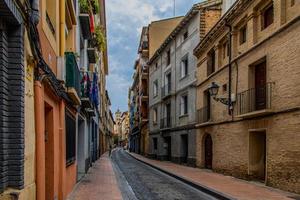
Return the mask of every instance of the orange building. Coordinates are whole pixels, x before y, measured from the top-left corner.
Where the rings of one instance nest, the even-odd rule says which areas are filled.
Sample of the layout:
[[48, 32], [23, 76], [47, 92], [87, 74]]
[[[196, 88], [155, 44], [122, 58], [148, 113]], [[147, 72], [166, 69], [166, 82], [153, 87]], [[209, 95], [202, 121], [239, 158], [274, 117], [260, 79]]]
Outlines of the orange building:
[[[40, 3], [40, 14], [41, 18], [38, 26], [42, 55], [43, 59], [45, 63], [38, 63], [43, 67], [37, 68], [35, 86], [35, 108], [36, 130], [36, 182], [37, 192], [36, 196], [38, 200], [51, 199], [66, 199], [67, 195], [71, 192], [76, 182], [76, 109], [79, 101], [76, 97], [75, 84], [72, 88], [67, 88], [68, 94], [63, 90], [59, 80], [62, 72], [61, 68], [64, 67], [60, 62], [63, 58], [67, 49], [70, 51], [75, 51], [75, 42], [71, 42], [72, 45], [66, 43], [71, 40], [75, 41], [75, 29], [76, 21], [75, 8], [72, 1], [66, 1], [66, 3], [56, 0], [42, 0]], [[65, 26], [68, 27], [68, 34], [65, 34]]]

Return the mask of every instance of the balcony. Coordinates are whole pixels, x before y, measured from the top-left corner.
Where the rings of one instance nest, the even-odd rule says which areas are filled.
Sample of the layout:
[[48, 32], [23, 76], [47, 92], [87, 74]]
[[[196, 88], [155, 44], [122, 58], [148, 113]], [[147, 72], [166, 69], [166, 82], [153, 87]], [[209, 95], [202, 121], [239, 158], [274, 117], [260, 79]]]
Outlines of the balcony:
[[199, 124], [203, 124], [209, 122], [211, 117], [210, 108], [211, 107], [206, 106], [198, 110], [197, 111], [197, 123]]
[[80, 86], [81, 74], [79, 70], [75, 56], [73, 52], [67, 52], [65, 53], [66, 65], [66, 82], [67, 92], [70, 97], [73, 101], [75, 105], [80, 105], [81, 103], [79, 96], [80, 96]]
[[237, 104], [236, 102], [237, 110], [237, 117], [242, 118], [248, 118], [260, 116], [272, 113], [271, 105], [272, 99], [272, 89], [273, 83], [267, 83], [267, 84], [261, 87], [252, 88], [243, 92], [239, 93], [237, 96]]
[[76, 16], [76, 1], [71, 0], [67, 0], [66, 3], [66, 24], [68, 28], [68, 29], [72, 29], [73, 24], [74, 25], [77, 25]]
[[144, 67], [143, 66], [142, 73], [142, 79], [144, 80], [148, 80], [149, 73], [147, 72], [149, 71], [148, 68]]
[[91, 25], [94, 23], [92, 21], [93, 19], [91, 15], [91, 9], [92, 9], [89, 1], [86, 1], [86, 3], [80, 5], [80, 11], [79, 18], [82, 34], [83, 38], [86, 39], [91, 39], [92, 37]]
[[87, 48], [87, 52], [88, 60], [90, 64], [95, 64], [97, 60], [96, 57], [97, 57], [96, 54], [96, 48], [92, 47], [88, 47], [90, 48]]
[[160, 124], [160, 128], [163, 129], [167, 129], [171, 128], [172, 124], [171, 123], [172, 119], [171, 121], [171, 117], [168, 117], [161, 119]]
[[140, 93], [141, 102], [148, 102], [148, 91], [145, 89], [143, 89]]
[[161, 91], [162, 97], [163, 98], [167, 98], [167, 97], [171, 96], [171, 84], [166, 84], [168, 85], [163, 86]]
[[81, 99], [82, 107], [86, 109], [90, 109], [93, 108], [92, 100], [91, 99], [91, 95], [92, 81], [90, 79], [89, 73], [87, 72], [82, 72], [82, 77], [83, 77], [80, 84], [81, 84]]

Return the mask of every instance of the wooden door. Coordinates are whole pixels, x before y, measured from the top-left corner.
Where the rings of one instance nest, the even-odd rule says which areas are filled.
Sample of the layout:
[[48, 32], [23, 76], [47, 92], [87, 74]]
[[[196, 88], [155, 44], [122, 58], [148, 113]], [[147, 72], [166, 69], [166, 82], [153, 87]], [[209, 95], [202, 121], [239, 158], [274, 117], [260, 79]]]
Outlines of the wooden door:
[[208, 90], [204, 92], [204, 100], [206, 107], [206, 111], [205, 109], [204, 114], [203, 118], [204, 116], [204, 121], [209, 121], [211, 117], [211, 111], [210, 113], [211, 109], [211, 97], [209, 92]]
[[166, 137], [165, 140], [167, 144], [167, 160], [171, 161], [171, 137]]
[[171, 126], [171, 104], [170, 103], [166, 105], [166, 126], [169, 127]]
[[261, 110], [266, 108], [266, 69], [266, 62], [264, 62], [255, 66], [255, 109], [257, 110]]
[[212, 139], [210, 134], [208, 134], [205, 138], [205, 168], [210, 169], [212, 169], [212, 165], [213, 153], [213, 144]]
[[168, 74], [167, 75], [167, 89], [166, 87], [167, 91], [167, 93], [168, 95], [171, 91], [171, 73], [170, 73]]

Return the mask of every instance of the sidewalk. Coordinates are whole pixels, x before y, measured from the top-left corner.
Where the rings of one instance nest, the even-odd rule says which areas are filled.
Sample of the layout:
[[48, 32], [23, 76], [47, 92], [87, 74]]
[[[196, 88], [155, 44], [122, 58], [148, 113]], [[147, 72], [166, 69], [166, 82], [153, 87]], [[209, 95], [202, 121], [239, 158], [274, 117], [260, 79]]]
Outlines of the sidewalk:
[[69, 196], [68, 200], [121, 200], [122, 198], [115, 175], [113, 170], [112, 165], [107, 153], [106, 153], [100, 157], [100, 158], [88, 172], [86, 176], [78, 183], [73, 191]]
[[211, 172], [197, 168], [188, 167], [176, 164], [169, 162], [164, 162], [156, 160], [149, 159], [142, 156], [134, 153], [129, 153], [135, 158], [163, 170], [168, 172], [195, 184], [214, 190], [231, 197], [234, 199], [249, 200], [280, 200], [295, 199], [295, 196], [300, 197], [295, 194], [290, 193], [286, 192], [276, 189], [268, 187], [259, 183], [249, 182], [229, 176], [225, 176], [221, 174]]

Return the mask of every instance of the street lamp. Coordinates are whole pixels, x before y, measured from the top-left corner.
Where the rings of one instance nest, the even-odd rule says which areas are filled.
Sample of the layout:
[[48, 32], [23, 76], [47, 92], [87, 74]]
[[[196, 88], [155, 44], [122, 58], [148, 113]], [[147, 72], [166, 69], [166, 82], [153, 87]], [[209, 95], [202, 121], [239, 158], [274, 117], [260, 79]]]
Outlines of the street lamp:
[[209, 92], [211, 96], [215, 99], [217, 94], [218, 94], [219, 89], [219, 85], [218, 85], [214, 82], [212, 82], [211, 86], [209, 88]]
[[211, 82], [213, 83], [209, 86], [208, 90], [211, 97], [213, 97], [214, 100], [218, 102], [218, 101], [226, 105], [227, 105], [231, 104], [231, 100], [230, 102], [229, 99], [230, 98], [218, 97], [217, 96], [219, 89], [219, 85], [214, 82]]

